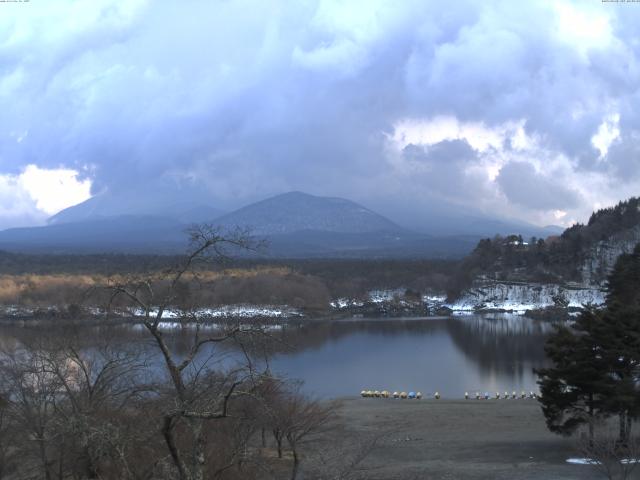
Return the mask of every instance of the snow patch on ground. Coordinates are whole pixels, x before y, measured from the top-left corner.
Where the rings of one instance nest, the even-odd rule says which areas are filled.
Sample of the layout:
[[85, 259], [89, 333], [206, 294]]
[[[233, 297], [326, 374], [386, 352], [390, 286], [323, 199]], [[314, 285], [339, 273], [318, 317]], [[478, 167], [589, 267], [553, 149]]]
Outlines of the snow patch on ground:
[[[165, 309], [162, 314], [163, 319], [196, 317], [200, 319], [205, 318], [254, 318], [258, 317], [281, 318], [299, 317], [303, 316], [302, 312], [294, 308], [287, 306], [267, 306], [245, 305], [230, 305], [214, 308], [208, 308], [198, 309], [194, 311], [184, 311], [177, 309]], [[141, 309], [137, 309], [133, 312], [135, 316], [144, 316], [145, 312]], [[150, 312], [150, 316], [156, 317], [159, 311], [155, 309]]]
[[[570, 458], [566, 459], [566, 463], [582, 465], [599, 465], [601, 462], [595, 459], [585, 458]], [[622, 464], [635, 464], [640, 463], [640, 459], [621, 459], [620, 462]]]
[[[225, 329], [228, 325], [216, 323], [195, 323], [187, 319], [183, 322], [177, 321], [176, 322], [166, 321], [160, 321], [158, 324], [158, 328], [165, 331], [180, 330], [194, 330], [198, 328], [202, 331], [212, 331]], [[264, 331], [276, 331], [284, 329], [284, 324], [261, 325], [257, 327], [255, 325], [247, 324], [240, 324], [239, 326], [235, 325], [241, 330], [254, 330], [258, 329]], [[146, 327], [142, 324], [136, 324], [131, 327], [135, 330], [144, 330]]]
[[339, 298], [329, 303], [331, 307], [337, 309], [343, 309], [353, 307], [360, 307], [364, 306], [364, 302], [358, 300], [346, 298]]
[[572, 464], [583, 465], [595, 465], [599, 464], [599, 462], [595, 460], [588, 458], [568, 458], [567, 460], [566, 458], [566, 463]]
[[439, 303], [443, 304], [446, 300], [446, 295], [440, 295], [426, 294], [422, 296], [422, 301], [425, 303]]
[[[299, 310], [286, 305], [280, 306], [266, 305], [229, 305], [213, 308], [203, 308], [192, 311], [184, 311], [174, 308], [168, 308], [163, 311], [161, 319], [197, 318], [201, 319], [230, 318], [282, 318], [301, 317], [305, 315]], [[31, 316], [40, 311], [47, 311], [58, 312], [56, 307], [31, 307], [12, 305], [0, 305], [0, 314], [10, 317]], [[122, 317], [132, 315], [138, 317], [145, 316], [145, 311], [140, 308], [130, 310], [113, 310], [110, 314]], [[106, 309], [94, 306], [88, 307], [83, 311], [95, 316], [107, 314]], [[157, 316], [158, 308], [149, 311], [151, 317]]]
[[405, 295], [406, 289], [404, 288], [399, 288], [395, 289], [384, 289], [372, 290], [368, 292], [369, 301], [373, 303], [381, 303], [390, 302], [394, 300], [394, 298], [400, 298]]

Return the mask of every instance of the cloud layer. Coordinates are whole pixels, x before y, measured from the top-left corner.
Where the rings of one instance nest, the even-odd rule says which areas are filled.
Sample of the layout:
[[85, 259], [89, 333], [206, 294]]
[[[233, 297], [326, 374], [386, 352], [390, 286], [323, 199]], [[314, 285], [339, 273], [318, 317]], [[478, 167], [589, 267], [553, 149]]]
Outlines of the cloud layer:
[[288, 189], [348, 197], [409, 221], [420, 221], [424, 213], [447, 205], [520, 218], [542, 224], [583, 220], [593, 208], [640, 193], [640, 15], [640, 5], [587, 2], [456, 2], [452, 6], [433, 1], [260, 1], [162, 2], [99, 0], [90, 3], [72, 1], [0, 4], [0, 174], [4, 179], [0, 217], [9, 225], [8, 205], [26, 201], [34, 213], [53, 210], [53, 200], [36, 202], [6, 184], [32, 164], [44, 169], [67, 168], [92, 182], [93, 194], [170, 180], [207, 189], [218, 208], [229, 208]]

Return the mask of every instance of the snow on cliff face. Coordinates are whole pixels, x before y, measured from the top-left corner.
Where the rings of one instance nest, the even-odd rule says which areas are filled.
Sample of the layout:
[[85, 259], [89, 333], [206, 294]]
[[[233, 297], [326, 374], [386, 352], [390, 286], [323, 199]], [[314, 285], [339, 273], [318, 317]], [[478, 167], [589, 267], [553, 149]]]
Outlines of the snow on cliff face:
[[584, 288], [564, 286], [555, 284], [507, 283], [492, 283], [474, 287], [467, 290], [453, 303], [449, 307], [455, 311], [472, 311], [486, 309], [494, 309], [509, 310], [518, 312], [555, 306], [562, 307], [581, 307], [588, 304], [599, 305], [604, 304], [605, 294], [601, 288]]
[[640, 241], [640, 225], [616, 234], [605, 240], [598, 242], [591, 247], [585, 257], [580, 268], [582, 280], [585, 285], [602, 286], [606, 281], [607, 276], [611, 271], [618, 257], [622, 254], [631, 253]]

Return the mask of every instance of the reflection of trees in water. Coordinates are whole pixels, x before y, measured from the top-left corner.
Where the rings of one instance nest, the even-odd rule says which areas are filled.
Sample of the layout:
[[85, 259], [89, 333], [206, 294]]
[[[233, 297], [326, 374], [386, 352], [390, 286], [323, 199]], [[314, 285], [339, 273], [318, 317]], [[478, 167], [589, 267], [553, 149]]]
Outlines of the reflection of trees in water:
[[[446, 319], [431, 319], [427, 320], [413, 319], [356, 319], [352, 321], [319, 321], [313, 320], [289, 322], [281, 325], [283, 328], [267, 328], [263, 340], [244, 344], [242, 350], [233, 342], [211, 345], [201, 353], [203, 359], [215, 349], [221, 356], [223, 363], [229, 366], [246, 352], [257, 362], [277, 354], [291, 355], [310, 350], [320, 349], [328, 343], [337, 341], [356, 335], [385, 337], [389, 338], [401, 336], [423, 336], [445, 331]], [[150, 361], [154, 364], [159, 358], [159, 352], [142, 325], [110, 325], [106, 326], [86, 325], [77, 325], [72, 327], [52, 326], [46, 328], [47, 337], [54, 339], [74, 338], [76, 344], [89, 348], [103, 342], [105, 338], [110, 337], [114, 345], [129, 346], [133, 345], [149, 355]], [[192, 345], [194, 330], [193, 326], [165, 331], [164, 335], [169, 347], [176, 355], [183, 356], [187, 354]], [[0, 339], [28, 344], [42, 336], [43, 327], [31, 328], [4, 326], [0, 328]], [[215, 332], [210, 330], [200, 333], [204, 335]]]
[[[475, 315], [436, 319], [358, 319], [344, 321], [299, 321], [286, 323], [280, 328], [267, 329], [264, 341], [243, 345], [256, 359], [275, 354], [293, 354], [308, 350], [319, 349], [329, 342], [334, 342], [353, 335], [379, 336], [391, 338], [401, 336], [427, 336], [446, 332], [460, 351], [483, 371], [514, 375], [519, 378], [529, 374], [531, 367], [542, 366], [544, 362], [543, 344], [546, 336], [553, 328], [550, 323], [507, 314]], [[51, 338], [72, 336], [88, 347], [108, 337], [122, 345], [136, 345], [152, 354], [157, 350], [140, 326], [123, 325], [55, 327], [47, 328], [46, 333]], [[27, 343], [42, 336], [43, 328], [30, 328], [3, 326], [0, 330], [0, 343], [13, 342]], [[164, 332], [170, 348], [178, 355], [185, 355], [191, 346], [194, 331], [191, 327]], [[231, 355], [238, 352], [236, 344], [226, 343], [214, 347], [226, 351]]]
[[554, 328], [551, 323], [531, 319], [521, 316], [510, 314], [495, 314], [484, 316], [473, 315], [452, 317], [447, 323], [447, 329], [454, 343], [465, 356], [485, 371], [514, 375], [519, 379], [531, 374], [530, 368], [542, 366], [545, 362], [544, 345], [546, 337]]
[[390, 337], [413, 335], [428, 335], [444, 331], [446, 319], [394, 319], [386, 320], [357, 319], [346, 321], [315, 321], [300, 323], [296, 326], [291, 325], [279, 332], [280, 345], [275, 345], [278, 353], [293, 353], [313, 349], [319, 349], [328, 342], [334, 342], [347, 337], [360, 334], [373, 336]]

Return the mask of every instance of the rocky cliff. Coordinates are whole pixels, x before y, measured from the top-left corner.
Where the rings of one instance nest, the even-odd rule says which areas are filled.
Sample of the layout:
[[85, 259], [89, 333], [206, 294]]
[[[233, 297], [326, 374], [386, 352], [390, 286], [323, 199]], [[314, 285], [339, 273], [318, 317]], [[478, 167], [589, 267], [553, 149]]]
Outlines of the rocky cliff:
[[614, 234], [609, 238], [597, 242], [587, 249], [583, 256], [583, 260], [580, 269], [583, 284], [589, 286], [597, 286], [601, 288], [605, 286], [607, 276], [611, 271], [618, 257], [622, 254], [631, 253], [637, 244], [640, 243], [640, 224], [634, 227]]

